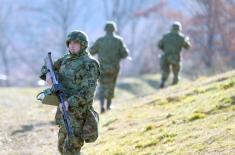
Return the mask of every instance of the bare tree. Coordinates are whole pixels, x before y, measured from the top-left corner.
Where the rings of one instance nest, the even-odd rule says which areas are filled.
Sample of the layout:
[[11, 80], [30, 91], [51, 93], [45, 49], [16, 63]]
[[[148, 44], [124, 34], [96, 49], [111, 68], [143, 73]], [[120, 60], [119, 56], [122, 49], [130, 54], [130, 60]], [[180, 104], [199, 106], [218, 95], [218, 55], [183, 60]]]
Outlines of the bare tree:
[[83, 3], [86, 1], [68, 0], [51, 0], [46, 2], [44, 5], [35, 7], [26, 5], [21, 7], [22, 10], [30, 12], [35, 12], [39, 13], [39, 19], [42, 23], [46, 23], [48, 24], [48, 28], [46, 31], [47, 35], [42, 36], [47, 37], [42, 40], [46, 40], [45, 44], [49, 46], [51, 45], [47, 42], [50, 41], [53, 46], [57, 45], [59, 52], [59, 53], [63, 54], [65, 53], [67, 48], [66, 47], [65, 42], [67, 34], [71, 27], [72, 26], [76, 23], [77, 23], [79, 18], [82, 18], [84, 14], [88, 9], [84, 7]]
[[4, 70], [3, 72], [6, 76], [7, 77], [5, 85], [8, 86], [10, 85], [9, 77], [10, 75], [9, 61], [8, 56], [8, 47], [10, 46], [8, 37], [9, 29], [8, 30], [9, 26], [8, 25], [11, 13], [12, 7], [12, 6], [9, 0], [8, 2], [6, 1], [2, 0], [0, 1], [2, 4], [4, 3], [5, 5], [1, 5], [0, 8], [0, 36], [3, 38], [0, 41], [0, 51], [2, 60], [3, 70]]
[[212, 68], [213, 61], [215, 61], [215, 56], [218, 55], [221, 57], [228, 56], [229, 52], [230, 50], [231, 52], [233, 36], [232, 38], [231, 34], [233, 34], [234, 26], [234, 11], [231, 11], [235, 9], [234, 1], [218, 0], [197, 0], [197, 3], [200, 9], [197, 10], [196, 13], [192, 19], [192, 24], [197, 26], [192, 28], [192, 32], [195, 34], [197, 33], [199, 39], [194, 43], [198, 43], [197, 47], [203, 47], [199, 50], [204, 52], [202, 54], [202, 58], [207, 68]]
[[[164, 14], [164, 10], [166, 7], [169, 1], [165, 1], [161, 0], [157, 2], [153, 1], [149, 1], [151, 5], [147, 3], [140, 8], [135, 10], [134, 15], [137, 22], [136, 23], [136, 28], [137, 26], [139, 32], [138, 33], [134, 33], [137, 37], [136, 43], [137, 47], [135, 49], [135, 53], [133, 54], [134, 60], [137, 63], [132, 63], [135, 64], [131, 67], [138, 70], [135, 71], [138, 73], [144, 73], [156, 71], [158, 69], [158, 57], [157, 48], [156, 43], [157, 45], [157, 40], [163, 31], [166, 26], [165, 25], [167, 15]], [[138, 64], [138, 66], [135, 65]]]
[[130, 22], [135, 20], [135, 12], [143, 6], [148, 1], [144, 2], [140, 0], [128, 0], [130, 1], [122, 0], [115, 0], [111, 1], [107, 0], [103, 0], [104, 11], [106, 20], [114, 20], [116, 23], [118, 28], [120, 28], [120, 33]]
[[[54, 32], [55, 36], [59, 32], [60, 39], [58, 39], [58, 43], [60, 47], [60, 52], [62, 53], [66, 52], [66, 47], [64, 42], [66, 39], [66, 37], [70, 27], [71, 26], [76, 22], [77, 18], [82, 12], [84, 8], [80, 0], [80, 4], [79, 1], [75, 0], [50, 0], [48, 6], [50, 9], [46, 11], [48, 11], [46, 16], [48, 16], [51, 21], [51, 24], [55, 26], [52, 27], [57, 27], [56, 30], [58, 30]], [[47, 15], [49, 14], [50, 16]], [[79, 9], [79, 13], [78, 11]]]

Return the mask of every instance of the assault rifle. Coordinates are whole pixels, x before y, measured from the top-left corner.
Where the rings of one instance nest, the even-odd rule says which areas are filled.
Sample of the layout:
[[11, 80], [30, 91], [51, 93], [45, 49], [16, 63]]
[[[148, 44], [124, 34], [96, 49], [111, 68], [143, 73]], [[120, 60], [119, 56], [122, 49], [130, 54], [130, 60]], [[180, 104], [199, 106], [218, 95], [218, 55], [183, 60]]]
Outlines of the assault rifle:
[[65, 101], [66, 95], [63, 88], [62, 84], [58, 81], [58, 73], [55, 72], [51, 56], [51, 52], [50, 51], [45, 59], [45, 64], [47, 68], [51, 78], [52, 84], [52, 89], [58, 97], [61, 105], [60, 104], [62, 110], [62, 114], [64, 122], [67, 132], [67, 133], [69, 137], [73, 136], [73, 130], [70, 118], [68, 114], [68, 112], [66, 108]]

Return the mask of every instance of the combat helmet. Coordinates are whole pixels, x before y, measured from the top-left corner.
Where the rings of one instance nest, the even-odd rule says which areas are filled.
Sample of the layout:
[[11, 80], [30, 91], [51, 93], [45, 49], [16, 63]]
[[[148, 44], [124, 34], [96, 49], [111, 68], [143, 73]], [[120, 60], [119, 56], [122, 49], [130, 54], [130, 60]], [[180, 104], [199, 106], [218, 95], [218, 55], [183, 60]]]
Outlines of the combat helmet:
[[117, 27], [115, 23], [116, 22], [110, 21], [108, 21], [105, 25], [104, 30], [108, 32], [112, 32], [117, 31]]
[[180, 22], [178, 21], [174, 21], [176, 22], [173, 22], [171, 29], [173, 31], [181, 31], [182, 30], [182, 26]]
[[88, 46], [88, 37], [85, 32], [80, 31], [76, 30], [72, 31], [67, 35], [66, 44], [68, 48], [68, 46], [70, 41], [77, 41], [81, 44], [82, 48], [86, 49]]

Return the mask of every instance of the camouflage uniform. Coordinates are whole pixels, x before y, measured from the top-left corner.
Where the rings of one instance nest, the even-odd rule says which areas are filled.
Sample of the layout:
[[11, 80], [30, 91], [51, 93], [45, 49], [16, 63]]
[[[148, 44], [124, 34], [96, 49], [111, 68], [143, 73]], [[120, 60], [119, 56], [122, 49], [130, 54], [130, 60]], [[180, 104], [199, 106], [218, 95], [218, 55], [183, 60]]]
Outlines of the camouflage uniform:
[[172, 84], [177, 84], [178, 82], [178, 76], [180, 69], [180, 63], [181, 55], [180, 55], [182, 48], [189, 49], [190, 45], [190, 43], [188, 37], [186, 37], [180, 32], [181, 30], [181, 25], [179, 22], [175, 22], [172, 26], [171, 32], [168, 33], [164, 35], [162, 39], [159, 41], [158, 46], [164, 53], [161, 56], [160, 60], [160, 64], [162, 72], [161, 84], [160, 87], [163, 88], [165, 82], [168, 78], [170, 70], [170, 66], [172, 66], [172, 68], [174, 76]]
[[[79, 155], [81, 147], [84, 145], [84, 141], [81, 137], [81, 132], [85, 119], [87, 110], [91, 109], [93, 101], [94, 94], [96, 87], [99, 74], [99, 68], [98, 64], [95, 59], [94, 59], [87, 53], [86, 49], [88, 44], [86, 35], [80, 31], [73, 31], [68, 35], [67, 42], [67, 46], [71, 40], [78, 41], [81, 45], [81, 49], [78, 54], [74, 54], [70, 53], [57, 60], [54, 64], [55, 69], [59, 74], [59, 80], [62, 84], [64, 88], [67, 95], [68, 95], [67, 100], [69, 104], [69, 108], [68, 110], [71, 120], [74, 132], [74, 136], [72, 138], [68, 138], [67, 134], [60, 110], [57, 108], [56, 116], [55, 117], [57, 126], [59, 124], [58, 142], [58, 146], [59, 152], [63, 155]], [[41, 79], [45, 79], [45, 73], [42, 73]]]
[[100, 82], [99, 93], [99, 97], [101, 104], [101, 113], [104, 112], [104, 100], [107, 99], [107, 108], [109, 111], [111, 103], [111, 100], [114, 96], [114, 90], [119, 72], [120, 68], [120, 60], [127, 57], [128, 55], [128, 50], [125, 45], [122, 38], [114, 33], [116, 30], [116, 26], [114, 22], [107, 22], [105, 26], [106, 35], [98, 39], [90, 49], [90, 52], [92, 55], [97, 54], [100, 65], [100, 69], [101, 73], [99, 84]]

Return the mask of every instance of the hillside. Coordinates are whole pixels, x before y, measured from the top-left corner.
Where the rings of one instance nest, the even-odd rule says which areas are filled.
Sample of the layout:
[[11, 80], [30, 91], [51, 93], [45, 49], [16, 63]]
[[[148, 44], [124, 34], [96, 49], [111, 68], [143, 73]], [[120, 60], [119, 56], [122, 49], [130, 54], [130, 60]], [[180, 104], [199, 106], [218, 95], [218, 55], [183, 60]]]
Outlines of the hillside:
[[[141, 155], [176, 154], [180, 155], [197, 154], [230, 155], [235, 154], [235, 127], [234, 123], [235, 119], [235, 71], [208, 78], [201, 78], [193, 82], [183, 82], [176, 86], [160, 90], [156, 88], [157, 84], [151, 76], [136, 79], [126, 79], [120, 80], [118, 87], [117, 96], [119, 98], [115, 100], [115, 107], [112, 111], [100, 116], [100, 136], [97, 142], [92, 144], [86, 144], [82, 151], [86, 155]], [[35, 94], [42, 89], [23, 88], [14, 88], [8, 89], [2, 88], [0, 91], [0, 116], [0, 148], [1, 146], [0, 154], [13, 155], [47, 155], [58, 154], [57, 149], [57, 129], [53, 123], [55, 108], [39, 104], [35, 99]], [[148, 78], [141, 84], [137, 81]], [[131, 83], [137, 83], [138, 87], [134, 87]], [[136, 97], [141, 95], [141, 98]]]

